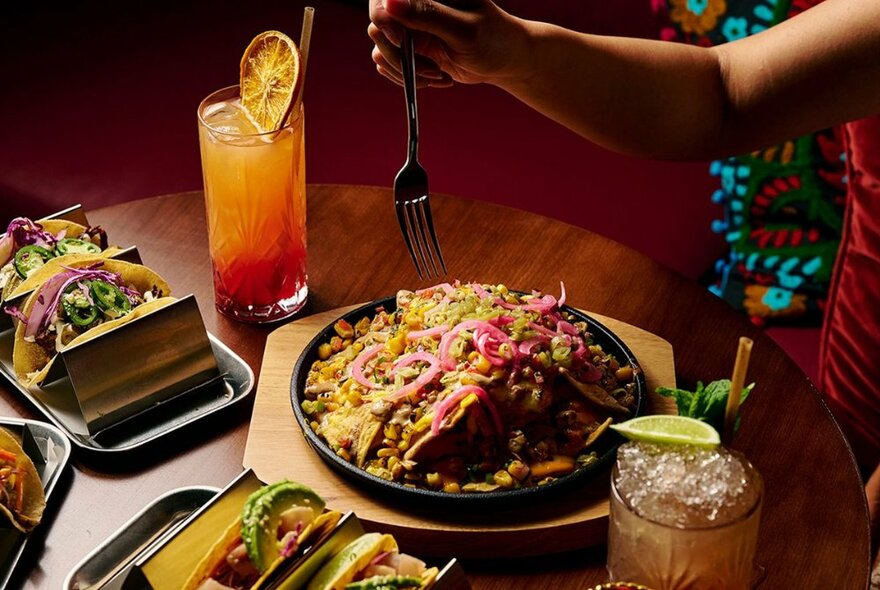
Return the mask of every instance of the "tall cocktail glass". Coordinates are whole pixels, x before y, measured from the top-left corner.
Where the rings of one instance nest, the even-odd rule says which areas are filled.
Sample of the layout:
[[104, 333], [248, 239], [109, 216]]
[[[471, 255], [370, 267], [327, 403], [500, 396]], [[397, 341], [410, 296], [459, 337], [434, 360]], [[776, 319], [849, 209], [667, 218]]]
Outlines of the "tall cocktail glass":
[[763, 495], [763, 485], [759, 474], [741, 454], [723, 448], [705, 449], [689, 446], [631, 442], [619, 447], [617, 463], [612, 472], [611, 500], [607, 565], [611, 579], [636, 582], [657, 590], [747, 590], [751, 588], [754, 556]]
[[304, 118], [301, 108], [281, 130], [259, 133], [241, 108], [238, 85], [215, 91], [202, 102], [198, 110], [199, 132], [208, 233], [214, 280], [216, 308], [227, 316], [246, 322], [271, 322], [290, 317], [304, 305], [307, 295], [306, 250], [306, 216]]

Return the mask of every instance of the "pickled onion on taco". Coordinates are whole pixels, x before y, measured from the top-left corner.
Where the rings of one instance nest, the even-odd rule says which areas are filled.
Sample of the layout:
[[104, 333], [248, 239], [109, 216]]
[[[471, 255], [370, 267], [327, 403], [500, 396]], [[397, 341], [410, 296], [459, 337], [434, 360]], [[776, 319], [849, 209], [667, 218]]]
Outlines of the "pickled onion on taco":
[[60, 352], [173, 302], [167, 282], [155, 272], [144, 266], [101, 257], [80, 255], [68, 265], [59, 266], [29, 296], [20, 310], [5, 310], [20, 320], [15, 332], [13, 354], [13, 364], [18, 380], [25, 386], [39, 385], [44, 379], [56, 355]]
[[92, 255], [104, 252], [108, 254], [114, 252], [116, 248], [108, 248], [106, 233], [99, 227], [90, 228], [74, 222], [60, 219], [50, 219], [36, 222], [24, 217], [19, 217], [10, 222], [5, 233], [0, 234], [0, 303], [7, 300], [24, 291], [21, 284], [45, 267], [55, 267], [72, 261], [72, 256], [85, 254]]

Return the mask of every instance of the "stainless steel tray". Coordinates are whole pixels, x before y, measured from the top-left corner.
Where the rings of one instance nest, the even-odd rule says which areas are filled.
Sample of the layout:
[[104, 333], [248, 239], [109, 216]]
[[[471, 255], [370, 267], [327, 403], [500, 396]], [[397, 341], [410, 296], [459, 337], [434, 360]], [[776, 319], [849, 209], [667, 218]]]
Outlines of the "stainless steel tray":
[[254, 375], [252, 369], [234, 352], [212, 334], [208, 335], [222, 379], [217, 381], [214, 387], [202, 388], [180, 396], [93, 435], [58, 413], [17, 382], [11, 362], [13, 341], [13, 330], [8, 330], [0, 334], [0, 372], [12, 386], [26, 398], [40, 411], [79, 448], [102, 453], [112, 453], [132, 450], [235, 403], [246, 397], [254, 386]]
[[[33, 461], [43, 485], [47, 506], [55, 502], [53, 492], [60, 477], [69, 460], [71, 452], [71, 443], [62, 432], [53, 426], [37, 421], [7, 418], [0, 418], [0, 426], [20, 436], [26, 427], [31, 433], [36, 449], [31, 448], [27, 443], [23, 446]], [[30, 537], [13, 529], [9, 529], [0, 534], [0, 588], [5, 588], [17, 565]]]
[[117, 590], [121, 588], [127, 572], [136, 558], [170, 538], [187, 518], [211, 500], [221, 490], [213, 487], [186, 487], [170, 491], [158, 498], [135, 515], [116, 532], [79, 562], [67, 576], [63, 587], [70, 590], [102, 589], [107, 590]]

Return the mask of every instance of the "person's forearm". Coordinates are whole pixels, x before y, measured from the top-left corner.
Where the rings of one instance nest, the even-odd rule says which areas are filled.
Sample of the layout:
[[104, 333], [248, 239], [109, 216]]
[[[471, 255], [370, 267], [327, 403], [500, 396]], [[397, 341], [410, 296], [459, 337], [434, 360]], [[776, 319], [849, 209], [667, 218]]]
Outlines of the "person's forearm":
[[524, 23], [529, 32], [518, 74], [503, 79], [499, 85], [521, 100], [551, 118], [604, 147], [627, 154], [659, 158], [683, 159], [700, 158], [716, 151], [724, 118], [725, 100], [718, 60], [712, 51], [685, 45], [644, 40], [586, 35], [543, 23]]
[[633, 155], [667, 159], [702, 159], [754, 150], [813, 130], [880, 112], [880, 0], [827, 0], [823, 4], [761, 34], [711, 49], [659, 41], [586, 35], [542, 23], [520, 21], [519, 50], [510, 64], [510, 74], [497, 79], [496, 84], [555, 120], [607, 148]]

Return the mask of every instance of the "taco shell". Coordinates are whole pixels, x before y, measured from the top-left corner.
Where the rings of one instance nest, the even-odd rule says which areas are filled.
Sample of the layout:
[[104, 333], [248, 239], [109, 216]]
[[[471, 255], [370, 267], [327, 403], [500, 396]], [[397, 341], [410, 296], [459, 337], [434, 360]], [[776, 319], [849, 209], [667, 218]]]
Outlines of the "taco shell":
[[6, 301], [35, 289], [41, 285], [65, 266], [76, 268], [78, 261], [85, 258], [92, 260], [106, 258], [111, 258], [122, 250], [114, 245], [98, 254], [68, 254], [50, 259], [41, 267], [35, 271], [27, 279], [22, 279], [16, 275], [16, 280], [12, 280], [4, 287], [1, 300]]
[[[62, 264], [66, 264], [73, 261], [70, 257], [76, 257], [75, 253], [51, 259], [42, 267], [36, 271], [27, 279], [23, 279], [16, 273], [3, 288], [0, 294], [0, 302], [8, 300], [29, 289], [21, 285], [41, 272], [45, 266], [51, 264], [53, 268], [57, 268]], [[37, 220], [44, 230], [56, 236], [65, 231], [65, 237], [78, 237], [84, 234], [88, 228], [78, 223], [59, 219]], [[113, 255], [106, 250], [100, 256], [108, 256]], [[44, 281], [39, 281], [31, 284], [40, 284]], [[45, 276], [52, 276], [53, 272]], [[115, 247], [113, 251], [119, 251]]]
[[398, 547], [394, 538], [390, 534], [368, 533], [363, 535], [348, 545], [323, 566], [313, 579], [309, 582], [307, 590], [343, 590], [347, 584], [353, 581], [357, 573], [367, 568], [372, 560], [380, 554], [386, 552], [397, 551]]
[[239, 517], [231, 524], [205, 557], [200, 561], [196, 569], [183, 586], [181, 590], [195, 590], [201, 586], [205, 581], [209, 579], [220, 563], [225, 560], [227, 555], [241, 543], [241, 518]]
[[[329, 511], [320, 515], [303, 530], [299, 538], [300, 550], [290, 556], [277, 559], [251, 588], [251, 590], [260, 590], [276, 583], [291, 573], [290, 570], [302, 556], [302, 550], [315, 544], [332, 531], [343, 515], [336, 511]], [[196, 569], [183, 586], [183, 590], [197, 590], [212, 574], [225, 559], [229, 553], [242, 543], [241, 532], [242, 519], [239, 517], [224, 533], [207, 554], [199, 563]]]
[[[0, 448], [16, 455], [16, 468], [24, 478], [22, 484], [22, 506], [20, 511], [14, 511], [4, 504], [0, 504], [0, 521], [5, 517], [11, 525], [23, 533], [27, 533], [40, 523], [45, 506], [45, 497], [42, 484], [33, 462], [24, 451], [16, 439], [6, 430], [0, 428]], [[0, 522], [1, 525], [6, 523]]]
[[[47, 374], [53, 360], [39, 344], [25, 340], [25, 322], [19, 322], [14, 336], [13, 363], [17, 378], [23, 385], [30, 387], [41, 383]], [[150, 291], [154, 287], [158, 287], [164, 295], [170, 294], [170, 287], [164, 279], [152, 270], [144, 266], [112, 259], [105, 259], [100, 256], [82, 256], [68, 266], [74, 268], [80, 268], [102, 262], [101, 269], [120, 275], [126, 284], [132, 286], [142, 293]], [[174, 301], [172, 297], [162, 297], [153, 301], [142, 304], [123, 317], [108, 321], [88, 330], [71, 341], [66, 348], [82, 343], [114, 328], [167, 305]], [[43, 277], [39, 287], [27, 298], [21, 310], [25, 316], [29, 316], [39, 296], [43, 285], [54, 273]], [[55, 268], [56, 274], [59, 269]]]

